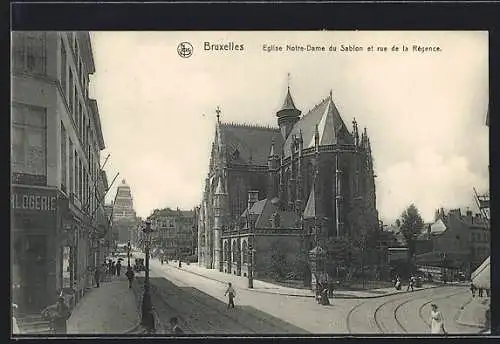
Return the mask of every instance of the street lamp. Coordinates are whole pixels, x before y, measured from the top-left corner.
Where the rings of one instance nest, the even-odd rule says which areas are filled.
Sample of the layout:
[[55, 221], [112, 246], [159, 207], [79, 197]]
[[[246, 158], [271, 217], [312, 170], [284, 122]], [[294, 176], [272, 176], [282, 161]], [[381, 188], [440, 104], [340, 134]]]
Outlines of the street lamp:
[[129, 239], [127, 246], [127, 251], [128, 249], [127, 253], [128, 263], [128, 268], [130, 268], [130, 261], [131, 245], [130, 241]]
[[149, 263], [150, 247], [151, 235], [153, 231], [151, 227], [151, 221], [146, 220], [143, 229], [144, 236], [145, 256], [145, 273], [144, 292], [142, 306], [142, 315], [141, 324], [149, 330], [154, 330], [154, 318], [152, 312], [152, 306], [150, 292], [149, 269]]

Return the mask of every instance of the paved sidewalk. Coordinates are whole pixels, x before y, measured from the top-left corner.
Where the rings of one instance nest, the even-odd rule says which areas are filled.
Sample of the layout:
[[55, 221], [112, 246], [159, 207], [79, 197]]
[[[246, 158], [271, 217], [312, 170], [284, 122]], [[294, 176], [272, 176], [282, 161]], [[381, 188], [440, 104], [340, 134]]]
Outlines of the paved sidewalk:
[[102, 282], [99, 288], [94, 288], [86, 294], [82, 300], [76, 306], [68, 322], [68, 334], [122, 334], [131, 330], [138, 324], [139, 318], [137, 303], [134, 292], [128, 286], [128, 282], [125, 276], [115, 277], [111, 282]]
[[[246, 289], [261, 293], [276, 294], [300, 297], [310, 297], [314, 299], [315, 295], [312, 290], [286, 287], [254, 279], [254, 289], [248, 289], [248, 278], [220, 272], [214, 269], [208, 269], [201, 267], [196, 263], [187, 264], [183, 262], [180, 270], [195, 274], [207, 278], [223, 283], [231, 282], [236, 287], [240, 289]], [[406, 293], [406, 288], [399, 291], [392, 287], [384, 288], [361, 291], [353, 291], [345, 290], [334, 292], [334, 298], [340, 299], [345, 298], [375, 298], [402, 293]], [[179, 270], [177, 261], [169, 261], [168, 266], [170, 268], [175, 267]], [[428, 285], [424, 284], [423, 288], [414, 288], [418, 290], [436, 287], [435, 285]], [[150, 263], [161, 266], [157, 259], [152, 259]]]
[[461, 310], [457, 317], [456, 321], [460, 324], [466, 326], [481, 328], [489, 328], [489, 323], [487, 319], [487, 313], [490, 309], [490, 298], [481, 298], [477, 297], [473, 298], [471, 296], [470, 300], [463, 305]]

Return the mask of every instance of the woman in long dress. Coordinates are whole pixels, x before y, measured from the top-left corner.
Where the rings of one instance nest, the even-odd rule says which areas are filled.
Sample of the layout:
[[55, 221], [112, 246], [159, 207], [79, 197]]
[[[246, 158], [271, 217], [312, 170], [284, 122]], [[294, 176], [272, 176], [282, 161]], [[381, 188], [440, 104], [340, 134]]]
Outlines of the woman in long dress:
[[432, 304], [431, 307], [431, 334], [446, 334], [446, 332], [444, 328], [444, 321], [443, 317], [436, 304]]

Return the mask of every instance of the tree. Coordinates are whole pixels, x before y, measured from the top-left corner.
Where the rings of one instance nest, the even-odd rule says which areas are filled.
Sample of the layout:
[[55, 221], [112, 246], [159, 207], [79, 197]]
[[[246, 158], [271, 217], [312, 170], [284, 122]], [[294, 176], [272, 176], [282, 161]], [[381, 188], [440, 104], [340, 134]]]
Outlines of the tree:
[[424, 225], [424, 222], [418, 210], [414, 204], [410, 204], [406, 210], [401, 214], [401, 229], [404, 237], [405, 237], [408, 248], [409, 258], [410, 259], [414, 256], [415, 252], [415, 244], [417, 237], [421, 232]]
[[271, 247], [270, 271], [273, 279], [279, 280], [285, 277], [287, 272], [287, 263], [286, 258], [278, 242], [274, 242]]

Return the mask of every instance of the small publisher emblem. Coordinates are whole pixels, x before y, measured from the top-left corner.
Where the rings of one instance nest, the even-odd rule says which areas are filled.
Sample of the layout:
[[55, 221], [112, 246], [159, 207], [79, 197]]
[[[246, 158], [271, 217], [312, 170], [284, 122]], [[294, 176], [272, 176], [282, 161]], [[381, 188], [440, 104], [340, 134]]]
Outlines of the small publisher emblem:
[[178, 54], [183, 58], [189, 58], [193, 53], [193, 46], [188, 42], [182, 42], [178, 45], [177, 50]]

